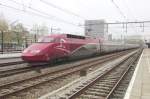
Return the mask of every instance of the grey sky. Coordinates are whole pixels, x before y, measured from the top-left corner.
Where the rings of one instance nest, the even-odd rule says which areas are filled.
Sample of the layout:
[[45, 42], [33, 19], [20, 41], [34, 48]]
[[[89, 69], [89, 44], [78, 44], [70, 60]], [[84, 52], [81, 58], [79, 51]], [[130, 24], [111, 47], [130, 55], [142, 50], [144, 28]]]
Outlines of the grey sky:
[[[79, 15], [85, 18], [83, 19], [75, 16], [67, 14], [59, 10], [45, 4], [39, 0], [0, 0], [0, 3], [6, 5], [14, 7], [18, 9], [21, 9], [25, 11], [25, 12], [18, 11], [5, 7], [0, 5], [0, 12], [4, 14], [7, 20], [8, 19], [10, 23], [16, 20], [18, 20], [24, 24], [27, 28], [31, 28], [32, 25], [36, 23], [41, 24], [45, 24], [50, 27], [52, 26], [55, 27], [61, 28], [61, 32], [76, 34], [76, 33], [81, 34], [83, 35], [83, 31], [84, 29], [80, 27], [68, 24], [59, 21], [57, 21], [61, 19], [78, 25], [78, 24], [82, 24], [84, 23], [84, 19], [105, 19], [107, 22], [126, 21], [121, 15], [116, 7], [113, 5], [112, 0], [43, 0], [49, 2], [66, 9]], [[149, 3], [150, 5], [150, 0], [113, 0], [119, 7], [126, 17], [128, 21], [143, 20], [150, 20], [150, 15], [149, 10], [150, 8]], [[33, 11], [27, 7], [31, 7], [37, 9], [41, 11], [50, 14], [49, 19], [47, 19], [40, 17], [28, 14], [26, 11]], [[110, 28], [111, 33], [114, 32], [116, 33], [122, 31], [115, 28]], [[140, 34], [141, 32], [136, 28], [134, 29], [129, 29], [129, 30], [133, 35], [135, 31], [139, 33]], [[15, 1], [21, 4], [22, 5], [19, 5], [13, 2], [14, 1]], [[150, 32], [150, 26], [148, 30], [147, 28], [147, 32], [149, 30]], [[132, 27], [136, 27], [135, 24], [134, 26], [130, 26]], [[147, 34], [146, 30], [144, 34]]]

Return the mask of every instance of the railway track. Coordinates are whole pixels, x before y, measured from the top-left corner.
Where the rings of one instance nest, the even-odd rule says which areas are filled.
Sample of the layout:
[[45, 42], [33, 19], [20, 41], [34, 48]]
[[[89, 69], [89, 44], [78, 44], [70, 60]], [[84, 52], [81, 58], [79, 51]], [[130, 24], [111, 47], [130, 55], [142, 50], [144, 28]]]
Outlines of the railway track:
[[123, 99], [129, 84], [135, 69], [140, 56], [136, 59], [135, 60], [132, 64], [128, 70], [129, 71], [123, 74], [125, 75], [123, 75], [121, 80], [119, 82], [110, 93], [107, 98], [107, 99], [111, 99], [109, 98], [114, 99]]
[[1, 62], [0, 67], [9, 66], [21, 64], [26, 63], [23, 61], [16, 61], [18, 62], [14, 62], [2, 63]]
[[106, 56], [108, 57], [103, 57], [93, 60], [74, 66], [68, 68], [62, 69], [61, 70], [47, 73], [38, 75], [39, 76], [30, 77], [26, 79], [16, 81], [8, 83], [2, 84], [0, 86], [0, 98], [4, 99], [12, 95], [15, 95], [19, 93], [20, 92], [30, 89], [48, 82], [54, 81], [61, 78], [61, 79], [67, 76], [69, 76], [75, 74], [79, 74], [80, 70], [87, 69], [95, 66], [99, 64], [101, 64], [107, 61], [109, 61], [121, 56], [122, 55], [129, 53], [129, 51], [125, 51], [124, 53], [119, 53], [116, 55], [117, 54], [111, 55]]
[[[27, 66], [27, 63], [26, 65], [18, 68], [17, 66], [17, 68], [9, 69], [0, 70], [0, 78], [5, 77], [11, 76], [16, 74], [23, 73], [35, 70], [36, 71], [41, 72], [39, 70], [49, 67], [49, 64], [42, 64], [37, 66], [31, 67], [33, 66]], [[100, 57], [99, 59], [99, 57], [93, 61], [100, 59], [101, 58], [105, 58], [105, 55], [104, 57]], [[115, 54], [112, 54], [110, 55], [107, 56], [106, 54], [106, 57], [110, 57], [114, 55]], [[125, 52], [120, 52], [119, 51], [120, 55]], [[8, 63], [10, 66], [11, 64], [10, 62], [10, 64]], [[19, 62], [18, 66], [20, 64]]]
[[18, 58], [16, 57], [14, 58], [6, 58], [2, 59], [1, 57], [0, 62], [0, 67], [13, 66], [14, 65], [26, 63], [19, 57]]
[[119, 93], [121, 93], [121, 90], [125, 87], [120, 87], [120, 91], [118, 88], [118, 91], [116, 90], [124, 78], [132, 68], [133, 65], [132, 65], [137, 59], [140, 54], [141, 53], [137, 53], [132, 55], [128, 58], [127, 58], [123, 61], [109, 70], [105, 71], [106, 72], [101, 75], [100, 75], [95, 78], [88, 81], [82, 85], [81, 85], [77, 88], [68, 94], [67, 93], [65, 97], [59, 97], [62, 99], [93, 99], [110, 99], [114, 96], [115, 98], [113, 99], [121, 99], [115, 97], [119, 97]]
[[44, 64], [42, 65], [41, 65], [34, 67], [26, 65], [22, 67], [16, 68], [5, 70], [1, 70], [0, 73], [0, 78], [5, 77], [11, 76], [17, 74], [24, 73], [32, 71], [34, 71], [41, 72], [38, 70], [43, 69], [48, 67], [50, 66], [45, 66]]

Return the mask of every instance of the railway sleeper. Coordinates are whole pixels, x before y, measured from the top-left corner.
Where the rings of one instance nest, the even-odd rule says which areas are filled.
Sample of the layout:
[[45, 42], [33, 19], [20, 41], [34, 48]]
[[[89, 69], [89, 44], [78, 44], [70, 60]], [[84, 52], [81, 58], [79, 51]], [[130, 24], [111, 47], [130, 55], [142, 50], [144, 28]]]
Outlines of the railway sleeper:
[[124, 70], [122, 69], [117, 69], [119, 70], [115, 70], [107, 75], [107, 77], [114, 77], [114, 75], [116, 75], [120, 74], [120, 71]]
[[84, 85], [81, 85], [78, 87], [79, 89], [84, 87]]
[[94, 86], [90, 88], [95, 89], [97, 89], [108, 90], [114, 86], [109, 87], [101, 86]]
[[[109, 93], [111, 91], [109, 90], [100, 89], [96, 92], [103, 93]], [[90, 91], [92, 92], [94, 90], [87, 90], [87, 92], [91, 92]]]
[[119, 89], [125, 87], [127, 87], [129, 83], [123, 83], [125, 84], [121, 84], [118, 88]]
[[114, 81], [113, 83], [111, 83], [104, 85], [106, 84], [98, 85], [93, 85], [96, 87], [101, 87], [99, 88], [104, 87], [110, 87], [114, 85], [115, 85]]
[[[101, 79], [102, 82], [106, 81], [110, 81], [111, 79], [111, 78], [106, 77]], [[114, 79], [114, 82], [117, 78], [115, 74], [114, 77], [116, 78], [112, 79], [112, 82]]]
[[118, 72], [112, 73], [106, 77], [110, 78], [109, 77], [119, 78], [122, 74], [124, 71], [120, 70], [116, 71]]
[[[111, 79], [116, 79], [117, 77], [117, 76], [107, 76], [107, 80], [108, 78]], [[121, 76], [118, 76], [118, 78], [119, 77]], [[104, 79], [106, 79], [105, 77]]]
[[4, 89], [0, 94], [0, 96], [3, 95], [7, 94], [8, 92], [12, 92], [12, 90], [8, 89]]
[[94, 85], [98, 85], [101, 84], [99, 85], [104, 84], [102, 85], [106, 84], [109, 84], [109, 82], [104, 81], [100, 81], [98, 82]]
[[97, 84], [94, 86], [102, 86], [107, 87], [111, 87], [113, 85], [107, 84]]
[[88, 89], [88, 91], [90, 91], [102, 93], [104, 92], [105, 93], [109, 93], [111, 91], [99, 89]]
[[[68, 99], [65, 97], [59, 97], [59, 99]], [[50, 97], [50, 99], [51, 99], [51, 98]], [[53, 98], [52, 97], [52, 99], [53, 99]]]
[[118, 87], [116, 91], [122, 91], [126, 90], [126, 86], [122, 86]]
[[104, 97], [99, 96], [87, 95], [86, 95], [83, 94], [79, 97], [75, 99], [104, 99]]
[[123, 88], [124, 86], [125, 88], [128, 87], [129, 83], [125, 84], [122, 84], [117, 88], [118, 90]]
[[[102, 92], [100, 93], [98, 93], [100, 94], [96, 96], [106, 97], [107, 93]], [[88, 95], [87, 93], [86, 95]], [[95, 96], [95, 95], [94, 94], [94, 96]]]
[[122, 94], [126, 91], [125, 90], [119, 91], [117, 90], [113, 93], [116, 94]]
[[79, 90], [83, 87], [77, 87], [76, 90]]
[[119, 99], [124, 96], [124, 93], [116, 93], [118, 94], [113, 94], [113, 96], [115, 99]]
[[[97, 84], [111, 84], [109, 83], [114, 82], [115, 83], [117, 81], [113, 81], [109, 82], [111, 81], [109, 80], [105, 81], [99, 81]], [[96, 85], [96, 84], [95, 84], [95, 85]]]
[[103, 93], [97, 92], [87, 91], [83, 94], [85, 95], [89, 95], [98, 96], [104, 96], [108, 94], [104, 92]]
[[66, 97], [72, 95], [70, 94], [74, 92], [69, 93], [65, 94]]
[[73, 93], [77, 92], [79, 90], [72, 90], [70, 93], [70, 94]]
[[107, 82], [112, 81], [118, 81], [118, 78], [121, 78], [119, 77], [118, 77], [111, 79], [112, 78], [108, 78], [103, 81], [109, 81]]
[[107, 90], [113, 87], [113, 85], [109, 85], [111, 86], [93, 86], [93, 88], [102, 89]]
[[125, 84], [129, 82], [131, 78], [130, 79], [129, 74], [128, 76], [127, 74], [128, 78], [124, 79], [124, 83], [123, 81], [122, 84]]

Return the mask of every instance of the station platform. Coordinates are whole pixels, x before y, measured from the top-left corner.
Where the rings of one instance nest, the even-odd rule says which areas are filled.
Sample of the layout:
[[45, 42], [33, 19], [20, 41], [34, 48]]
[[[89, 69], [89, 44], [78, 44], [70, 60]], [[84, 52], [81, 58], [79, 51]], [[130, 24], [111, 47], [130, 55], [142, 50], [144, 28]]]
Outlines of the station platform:
[[140, 57], [139, 61], [135, 70], [133, 76], [129, 85], [126, 93], [124, 97], [124, 99], [150, 99], [150, 49], [144, 49], [142, 55]]
[[16, 58], [21, 57], [21, 53], [11, 53], [5, 54], [7, 53], [3, 54], [0, 54], [0, 59], [12, 58]]

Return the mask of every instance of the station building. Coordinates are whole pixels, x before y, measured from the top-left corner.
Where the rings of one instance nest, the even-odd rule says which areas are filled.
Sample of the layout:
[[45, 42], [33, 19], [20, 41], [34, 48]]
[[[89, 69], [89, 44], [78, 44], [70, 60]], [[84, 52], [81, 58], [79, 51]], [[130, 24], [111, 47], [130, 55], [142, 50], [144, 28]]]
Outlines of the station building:
[[107, 39], [108, 29], [108, 25], [104, 23], [106, 23], [105, 20], [85, 20], [85, 29], [84, 33], [85, 31], [85, 36], [88, 36], [96, 38], [100, 37], [101, 38]]

